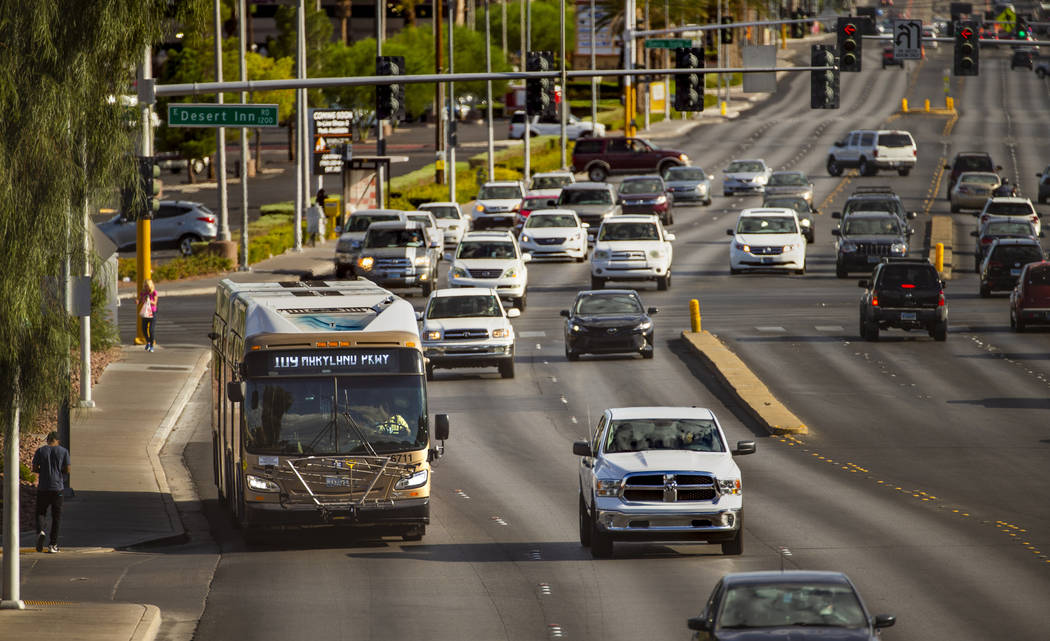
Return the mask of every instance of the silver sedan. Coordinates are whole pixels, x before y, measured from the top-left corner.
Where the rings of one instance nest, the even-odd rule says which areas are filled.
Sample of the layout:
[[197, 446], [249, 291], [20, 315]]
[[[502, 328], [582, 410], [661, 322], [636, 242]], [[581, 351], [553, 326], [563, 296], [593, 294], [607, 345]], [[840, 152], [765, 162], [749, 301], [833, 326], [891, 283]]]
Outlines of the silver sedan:
[[993, 195], [995, 189], [1001, 185], [1001, 177], [991, 172], [963, 172], [950, 191], [950, 202], [951, 212], [955, 213], [965, 209], [983, 209], [987, 200]]
[[813, 185], [804, 172], [798, 171], [778, 171], [772, 173], [766, 185], [765, 192], [766, 196], [799, 196], [805, 199], [807, 203], [812, 204], [813, 198]]

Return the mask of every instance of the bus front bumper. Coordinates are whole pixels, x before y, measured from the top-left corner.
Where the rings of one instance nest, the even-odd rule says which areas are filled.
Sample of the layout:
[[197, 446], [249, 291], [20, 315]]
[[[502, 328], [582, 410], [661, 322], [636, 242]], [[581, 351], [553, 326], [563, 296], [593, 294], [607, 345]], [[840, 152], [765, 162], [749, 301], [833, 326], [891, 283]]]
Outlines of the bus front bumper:
[[400, 500], [393, 504], [367, 504], [353, 507], [342, 505], [324, 509], [312, 503], [262, 503], [245, 505], [247, 521], [251, 526], [266, 527], [294, 527], [327, 525], [361, 527], [399, 527], [424, 525], [429, 524], [429, 497], [424, 498]]

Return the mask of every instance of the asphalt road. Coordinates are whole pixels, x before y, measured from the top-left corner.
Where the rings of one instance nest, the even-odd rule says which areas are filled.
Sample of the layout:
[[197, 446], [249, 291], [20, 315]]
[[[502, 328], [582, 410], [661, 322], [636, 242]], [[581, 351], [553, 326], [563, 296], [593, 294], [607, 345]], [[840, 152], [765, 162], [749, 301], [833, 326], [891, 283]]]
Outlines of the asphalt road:
[[[674, 284], [666, 293], [639, 286], [645, 304], [658, 306], [656, 359], [608, 357], [565, 361], [558, 313], [589, 280], [587, 264], [530, 264], [529, 309], [514, 323], [519, 336], [517, 378], [503, 381], [493, 370], [440, 370], [430, 389], [430, 410], [451, 414], [452, 435], [435, 475], [431, 525], [423, 543], [363, 540], [333, 533], [280, 538], [270, 545], [247, 547], [214, 501], [206, 437], [191, 442], [186, 454], [203, 497], [212, 535], [221, 552], [195, 639], [479, 639], [688, 639], [684, 619], [699, 612], [711, 588], [725, 572], [785, 568], [844, 570], [857, 583], [872, 612], [896, 614], [899, 624], [883, 633], [887, 640], [1045, 639], [1050, 626], [1050, 484], [1050, 329], [1011, 334], [1003, 295], [981, 300], [968, 256], [946, 290], [951, 328], [947, 343], [936, 343], [924, 334], [888, 330], [876, 344], [857, 340], [857, 282], [835, 278], [831, 213], [857, 185], [890, 184], [916, 212], [918, 254], [929, 213], [949, 213], [938, 168], [958, 150], [988, 150], [1027, 194], [1035, 194], [1035, 173], [1048, 164], [1048, 83], [1025, 71], [1010, 72], [1006, 51], [982, 51], [981, 77], [951, 80], [961, 118], [946, 135], [947, 116], [893, 116], [900, 99], [942, 101], [942, 70], [951, 64], [949, 47], [933, 50], [922, 65], [880, 71], [876, 47], [869, 47], [863, 74], [843, 74], [840, 111], [810, 111], [808, 76], [784, 81], [775, 97], [730, 123], [705, 125], [675, 144], [714, 174], [734, 157], [761, 157], [778, 169], [801, 169], [813, 176], [822, 210], [806, 276], [728, 275], [727, 229], [741, 208], [760, 204], [757, 197], [716, 198], [712, 206], [676, 210]], [[618, 544], [616, 559], [595, 562], [577, 541], [576, 466], [570, 443], [585, 436], [605, 406], [678, 404], [711, 407], [733, 440], [756, 438], [759, 453], [739, 460], [746, 491], [745, 551], [742, 557], [722, 558], [717, 545]], [[676, 338], [687, 325], [687, 300], [701, 300], [704, 327], [722, 337], [811, 429], [805, 437], [769, 437], [752, 426]], [[827, 146], [850, 128], [908, 128], [918, 140], [920, 165], [908, 177], [830, 178], [823, 169]], [[163, 317], [157, 331], [168, 342], [204, 343], [211, 298], [182, 298], [179, 317]], [[974, 217], [956, 214], [956, 252], [970, 248]]]

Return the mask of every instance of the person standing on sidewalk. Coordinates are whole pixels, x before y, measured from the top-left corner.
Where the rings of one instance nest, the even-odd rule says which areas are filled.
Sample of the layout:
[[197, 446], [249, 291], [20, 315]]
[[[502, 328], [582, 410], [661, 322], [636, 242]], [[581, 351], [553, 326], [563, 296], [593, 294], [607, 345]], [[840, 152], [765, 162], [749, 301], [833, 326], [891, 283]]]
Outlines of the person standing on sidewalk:
[[146, 351], [154, 352], [154, 337], [153, 330], [157, 305], [158, 295], [154, 283], [151, 279], [147, 279], [145, 283], [145, 288], [139, 296], [139, 316], [141, 319], [143, 335], [146, 341]]
[[38, 448], [34, 454], [31, 470], [38, 475], [38, 486], [36, 498], [35, 524], [37, 532], [36, 548], [38, 552], [42, 551], [47, 535], [42, 524], [49, 506], [51, 510], [51, 519], [50, 542], [48, 546], [48, 553], [57, 553], [59, 532], [65, 485], [65, 477], [70, 472], [70, 452], [60, 445], [58, 433], [52, 430], [46, 437], [47, 444]]

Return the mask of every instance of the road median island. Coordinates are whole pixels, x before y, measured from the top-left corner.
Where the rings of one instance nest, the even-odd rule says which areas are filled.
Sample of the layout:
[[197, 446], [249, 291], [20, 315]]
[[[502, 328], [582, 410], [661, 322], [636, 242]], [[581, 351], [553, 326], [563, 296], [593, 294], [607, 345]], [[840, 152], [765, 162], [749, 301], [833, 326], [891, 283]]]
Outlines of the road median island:
[[686, 343], [699, 359], [738, 401], [748, 414], [772, 434], [808, 434], [808, 427], [774, 396], [765, 384], [752, 372], [748, 366], [719, 339], [714, 335], [706, 331], [697, 332], [683, 331], [682, 336]]
[[929, 248], [928, 257], [931, 263], [936, 264], [936, 247], [939, 242], [944, 245], [942, 278], [949, 281], [952, 277], [953, 264], [954, 219], [949, 215], [933, 215], [929, 224]]

